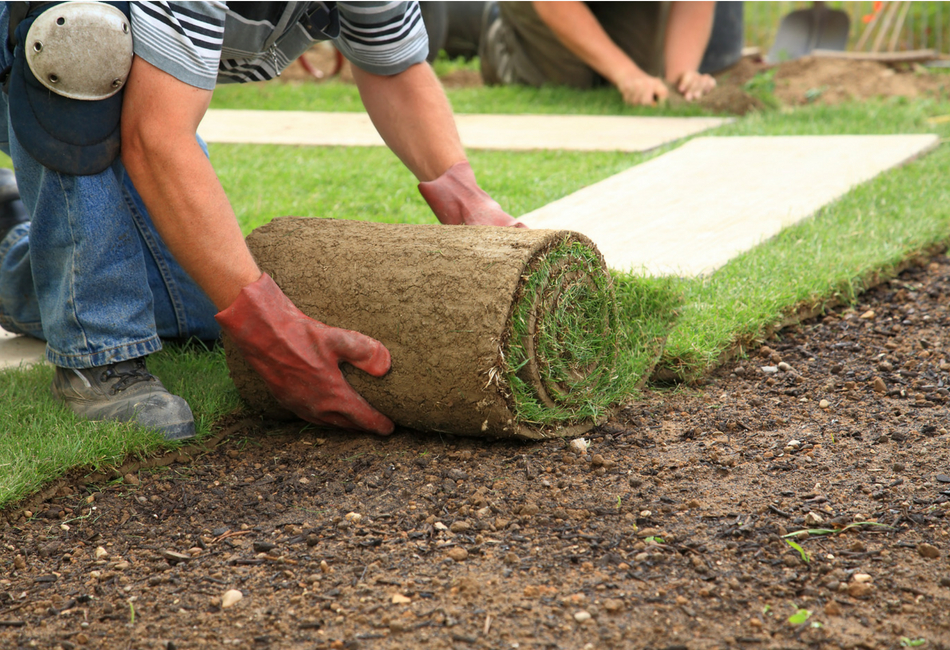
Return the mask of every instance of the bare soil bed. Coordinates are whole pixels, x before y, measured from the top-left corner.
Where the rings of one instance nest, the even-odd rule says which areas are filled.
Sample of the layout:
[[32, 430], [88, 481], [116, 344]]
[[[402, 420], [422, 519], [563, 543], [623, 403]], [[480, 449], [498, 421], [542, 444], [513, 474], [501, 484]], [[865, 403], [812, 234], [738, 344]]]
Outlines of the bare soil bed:
[[[763, 91], [771, 93], [780, 105], [795, 106], [813, 103], [832, 104], [876, 98], [903, 97], [909, 98], [934, 97], [950, 94], [950, 74], [932, 71], [918, 64], [887, 65], [880, 62], [808, 57], [771, 66], [754, 57], [745, 57], [736, 65], [717, 74], [717, 88], [699, 101], [701, 106], [715, 112], [742, 114], [767, 107], [762, 98]], [[279, 78], [285, 82], [317, 82], [331, 78], [337, 64], [332, 47], [322, 43], [305, 54], [307, 61], [323, 77], [316, 79], [298, 61], [291, 65]], [[477, 87], [483, 85], [479, 72], [463, 69], [445, 74], [440, 80], [446, 88]], [[348, 63], [344, 63], [339, 73], [341, 79], [351, 83], [352, 77]], [[668, 101], [673, 105], [686, 101], [674, 92]], [[770, 75], [757, 84], [748, 85], [757, 75]]]
[[[950, 648], [950, 437], [947, 419], [950, 373], [950, 259], [938, 255], [864, 295], [860, 304], [782, 331], [750, 357], [724, 367], [699, 388], [651, 389], [592, 434], [585, 453], [563, 440], [523, 443], [399, 432], [387, 438], [268, 423], [238, 415], [223, 424], [218, 445], [167, 458], [169, 467], [124, 468], [119, 480], [67, 481], [33, 501], [8, 510], [0, 535], [4, 574], [0, 582], [0, 648], [350, 648], [690, 648], [898, 648]], [[836, 532], [791, 538], [803, 552], [786, 543], [786, 534], [809, 528]]]

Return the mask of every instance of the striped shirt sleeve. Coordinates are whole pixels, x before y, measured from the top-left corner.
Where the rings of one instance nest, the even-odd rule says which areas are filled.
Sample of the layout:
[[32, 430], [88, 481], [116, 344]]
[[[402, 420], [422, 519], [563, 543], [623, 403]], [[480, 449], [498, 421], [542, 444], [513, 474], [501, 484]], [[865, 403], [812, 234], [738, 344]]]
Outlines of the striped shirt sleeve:
[[340, 19], [340, 36], [333, 41], [335, 46], [352, 62], [362, 69], [375, 74], [392, 75], [403, 71], [412, 65], [425, 61], [428, 50], [428, 40], [418, 2], [371, 2], [337, 3]]
[[227, 7], [224, 2], [130, 2], [134, 53], [151, 64], [192, 86], [208, 90], [214, 89], [217, 76], [222, 47]]

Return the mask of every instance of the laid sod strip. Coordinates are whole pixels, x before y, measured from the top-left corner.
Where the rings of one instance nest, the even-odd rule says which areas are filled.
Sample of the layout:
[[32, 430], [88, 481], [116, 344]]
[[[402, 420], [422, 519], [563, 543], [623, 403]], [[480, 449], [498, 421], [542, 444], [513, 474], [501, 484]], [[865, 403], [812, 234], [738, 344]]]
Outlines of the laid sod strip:
[[904, 261], [937, 248], [950, 238], [950, 185], [946, 181], [950, 164], [950, 147], [943, 145], [921, 159], [876, 178], [821, 210], [815, 217], [782, 231], [774, 238], [732, 260], [708, 278], [687, 284], [682, 316], [670, 336], [657, 372], [661, 379], [696, 380], [729, 357], [757, 343], [796, 314], [819, 313], [823, 305], [853, 302], [862, 291], [896, 271]]
[[[723, 125], [726, 119], [713, 117], [641, 117], [619, 116], [457, 114], [455, 123], [463, 146], [468, 149], [510, 150], [644, 151]], [[198, 133], [206, 142], [319, 146], [366, 146], [383, 147], [385, 143], [366, 113], [294, 111], [231, 110], [210, 109], [199, 124]]]
[[[53, 367], [44, 364], [22, 369], [0, 370], [0, 460], [0, 508], [23, 498], [76, 467], [93, 471], [121, 463], [129, 457], [144, 457], [170, 447], [159, 435], [132, 425], [112, 422], [92, 423], [77, 417], [52, 398], [49, 388], [53, 377]], [[237, 393], [227, 379], [222, 350], [209, 352], [200, 347], [170, 347], [149, 357], [149, 369], [161, 378], [166, 387], [187, 399], [194, 412], [199, 439], [208, 435], [213, 424], [238, 407]]]
[[[616, 373], [620, 333], [611, 278], [599, 253], [585, 236], [562, 231], [533, 231], [486, 227], [448, 228], [437, 225], [392, 225], [340, 220], [286, 217], [253, 231], [246, 241], [259, 264], [305, 314], [336, 327], [356, 329], [384, 343], [392, 355], [392, 370], [383, 379], [344, 366], [346, 378], [361, 395], [398, 425], [415, 429], [475, 436], [537, 438], [580, 434], [604, 419], [612, 406], [628, 395], [641, 377]], [[228, 340], [224, 341], [232, 377], [242, 396], [254, 409], [275, 417], [282, 411], [261, 380]]]

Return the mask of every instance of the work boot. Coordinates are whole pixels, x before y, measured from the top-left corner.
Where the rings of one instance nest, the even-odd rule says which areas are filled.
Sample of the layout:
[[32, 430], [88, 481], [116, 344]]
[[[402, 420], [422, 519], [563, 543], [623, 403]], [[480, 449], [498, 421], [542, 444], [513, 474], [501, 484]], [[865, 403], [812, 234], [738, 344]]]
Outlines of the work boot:
[[8, 232], [15, 226], [29, 221], [29, 215], [20, 198], [14, 173], [10, 169], [0, 168], [0, 242], [4, 239]]
[[102, 366], [80, 369], [56, 367], [54, 380], [51, 389], [54, 397], [62, 401], [76, 414], [94, 421], [133, 421], [146, 428], [156, 430], [164, 435], [167, 440], [179, 440], [193, 437], [195, 433], [193, 417], [190, 407], [184, 399], [168, 392], [159, 380], [147, 370], [144, 357]]

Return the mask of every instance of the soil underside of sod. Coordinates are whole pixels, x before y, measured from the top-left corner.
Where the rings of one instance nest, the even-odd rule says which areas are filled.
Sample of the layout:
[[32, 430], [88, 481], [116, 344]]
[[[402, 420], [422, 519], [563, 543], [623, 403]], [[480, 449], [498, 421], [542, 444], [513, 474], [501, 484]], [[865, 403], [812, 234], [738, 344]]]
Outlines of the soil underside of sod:
[[[808, 57], [771, 66], [747, 56], [734, 66], [716, 74], [717, 88], [697, 103], [704, 108], [715, 112], [741, 115], [750, 111], [766, 108], [769, 94], [781, 105], [832, 104], [878, 97], [903, 97], [912, 98], [936, 96], [950, 89], [950, 75], [930, 71], [918, 64], [903, 64], [889, 65], [877, 62]], [[465, 88], [483, 86], [479, 72], [463, 68], [445, 75], [440, 78], [445, 88]], [[324, 74], [324, 80], [330, 79], [335, 64], [332, 52], [328, 47], [318, 46], [305, 55], [313, 67]], [[301, 83], [318, 82], [296, 61], [283, 73], [278, 82]], [[347, 82], [353, 82], [349, 64], [345, 62], [339, 77]], [[674, 106], [686, 100], [672, 92], [668, 101]]]
[[[779, 332], [756, 355], [722, 367], [699, 389], [652, 390], [591, 434], [588, 453], [576, 454], [564, 440], [523, 443], [398, 432], [387, 438], [232, 419], [218, 446], [160, 469], [123, 468], [126, 480], [85, 485], [77, 477], [8, 512], [0, 534], [4, 574], [0, 584], [0, 648], [156, 648], [726, 648], [892, 648], [926, 639], [926, 648], [950, 648], [950, 438], [947, 415], [950, 364], [950, 260], [941, 254], [866, 293], [854, 309], [836, 311]], [[794, 539], [809, 561], [782, 536], [806, 528], [838, 529], [855, 522], [870, 522], [836, 533]], [[221, 608], [227, 590], [239, 590], [244, 597], [232, 607]], [[803, 623], [788, 622], [799, 608], [812, 612]]]

